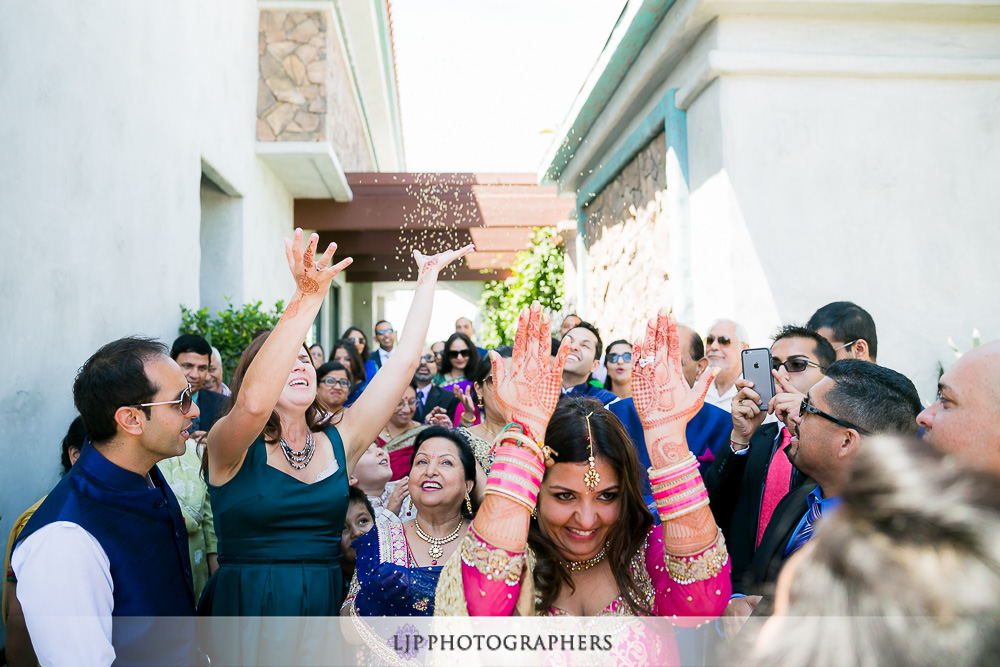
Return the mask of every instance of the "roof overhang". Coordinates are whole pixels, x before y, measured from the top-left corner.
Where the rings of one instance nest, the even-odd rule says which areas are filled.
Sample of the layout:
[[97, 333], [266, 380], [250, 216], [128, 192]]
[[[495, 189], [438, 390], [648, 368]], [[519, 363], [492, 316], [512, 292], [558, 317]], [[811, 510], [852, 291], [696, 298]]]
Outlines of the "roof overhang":
[[332, 241], [338, 243], [338, 256], [352, 256], [355, 262], [346, 274], [349, 282], [366, 282], [412, 280], [416, 278], [412, 251], [416, 249], [428, 254], [473, 243], [477, 248], [460, 267], [445, 272], [442, 278], [453, 280], [492, 280], [508, 277], [518, 251], [528, 248], [532, 228], [554, 227], [571, 216], [574, 206], [572, 199], [558, 198], [555, 187], [536, 185], [534, 174], [506, 174], [350, 173], [345, 176], [354, 199], [349, 202], [338, 202], [327, 199], [296, 199], [294, 212], [295, 226], [320, 232], [321, 248]]

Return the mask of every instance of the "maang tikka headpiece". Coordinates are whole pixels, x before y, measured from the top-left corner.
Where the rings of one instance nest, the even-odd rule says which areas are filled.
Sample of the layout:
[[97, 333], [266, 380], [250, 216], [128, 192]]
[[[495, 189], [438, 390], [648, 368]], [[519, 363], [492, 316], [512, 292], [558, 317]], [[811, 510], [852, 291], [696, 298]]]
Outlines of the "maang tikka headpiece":
[[589, 455], [588, 460], [589, 464], [589, 468], [584, 477], [584, 482], [590, 491], [594, 491], [600, 482], [600, 477], [598, 472], [596, 471], [593, 447], [593, 441], [591, 427], [589, 420], [593, 413], [587, 413], [585, 417], [588, 431], [588, 443]]

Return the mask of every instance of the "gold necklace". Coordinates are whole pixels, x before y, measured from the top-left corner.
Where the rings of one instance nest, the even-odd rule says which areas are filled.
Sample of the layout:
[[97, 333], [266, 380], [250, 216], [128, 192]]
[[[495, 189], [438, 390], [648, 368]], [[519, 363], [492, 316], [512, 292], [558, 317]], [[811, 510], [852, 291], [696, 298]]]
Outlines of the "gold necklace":
[[442, 538], [437, 538], [430, 536], [423, 531], [416, 516], [413, 519], [416, 534], [422, 540], [429, 544], [428, 554], [432, 561], [432, 565], [437, 565], [438, 560], [443, 556], [443, 550], [442, 545], [455, 540], [459, 535], [465, 519], [461, 519], [455, 530], [447, 536]]
[[575, 572], [587, 570], [595, 566], [605, 558], [606, 550], [609, 545], [607, 541], [601, 551], [595, 556], [587, 560], [575, 562], [571, 561], [562, 561], [562, 565], [571, 571]]

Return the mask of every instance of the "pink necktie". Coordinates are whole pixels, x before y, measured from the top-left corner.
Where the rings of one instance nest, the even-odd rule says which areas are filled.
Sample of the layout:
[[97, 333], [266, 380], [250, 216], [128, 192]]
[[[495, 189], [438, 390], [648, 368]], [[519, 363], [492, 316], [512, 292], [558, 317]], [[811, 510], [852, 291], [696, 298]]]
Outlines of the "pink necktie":
[[788, 428], [783, 427], [781, 433], [781, 444], [775, 451], [769, 466], [764, 488], [759, 519], [756, 541], [756, 545], [759, 546], [763, 535], [776, 507], [780, 501], [789, 490], [792, 465], [785, 454], [784, 449], [790, 442], [791, 434]]

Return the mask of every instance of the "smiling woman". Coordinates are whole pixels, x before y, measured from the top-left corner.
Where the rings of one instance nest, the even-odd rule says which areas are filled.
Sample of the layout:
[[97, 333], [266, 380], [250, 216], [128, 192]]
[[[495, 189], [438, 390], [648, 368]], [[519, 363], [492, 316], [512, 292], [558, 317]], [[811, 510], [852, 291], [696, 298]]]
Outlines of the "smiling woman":
[[408, 480], [410, 497], [416, 512], [413, 520], [405, 523], [383, 522], [373, 531], [353, 542], [357, 557], [357, 567], [342, 614], [356, 616], [406, 616], [433, 615], [435, 606], [435, 588], [444, 562], [457, 548], [469, 527], [473, 509], [471, 500], [476, 478], [475, 458], [469, 445], [460, 433], [440, 426], [426, 428], [415, 440]]
[[[233, 381], [230, 412], [219, 420], [208, 434], [207, 474], [219, 540], [219, 566], [202, 595], [199, 612], [225, 616], [335, 616], [345, 596], [340, 547], [348, 504], [348, 477], [393, 411], [383, 396], [401, 394], [413, 376], [429, 322], [435, 284], [439, 270], [472, 250], [471, 246], [429, 257], [413, 253], [422, 274], [406, 324], [415, 335], [400, 344], [353, 407], [334, 425], [320, 423], [325, 410], [318, 399], [316, 369], [303, 342], [335, 275], [352, 263], [349, 258], [331, 266], [335, 243], [320, 257], [316, 256], [317, 235], [312, 234], [304, 248], [302, 231], [296, 230], [294, 240], [286, 240], [286, 257], [297, 288], [279, 322], [272, 331], [256, 338], [243, 355]], [[243, 623], [237, 636], [213, 636], [212, 657], [222, 663], [254, 664], [259, 663], [294, 664], [313, 662], [318, 654], [329, 655], [322, 636], [290, 646], [277, 642], [253, 623]]]
[[[489, 475], [483, 505], [457, 556], [448, 561], [436, 592], [438, 615], [666, 615], [679, 625], [700, 625], [724, 611], [730, 592], [728, 552], [713, 519], [696, 461], [687, 448], [685, 430], [688, 420], [700, 409], [713, 373], [707, 373], [693, 389], [682, 376], [677, 324], [663, 313], [647, 326], [646, 337], [633, 356], [633, 392], [653, 467], [649, 473], [662, 525], [655, 526], [642, 497], [637, 454], [620, 421], [598, 403], [588, 399], [560, 398], [563, 367], [575, 346], [564, 344], [551, 364], [549, 323], [537, 303], [521, 316], [510, 366], [493, 354], [494, 395], [509, 424], [495, 439], [496, 453]], [[641, 661], [653, 664], [677, 664], [676, 650], [670, 638], [651, 635], [632, 643], [654, 652]], [[640, 367], [636, 361], [646, 353], [651, 360]]]

